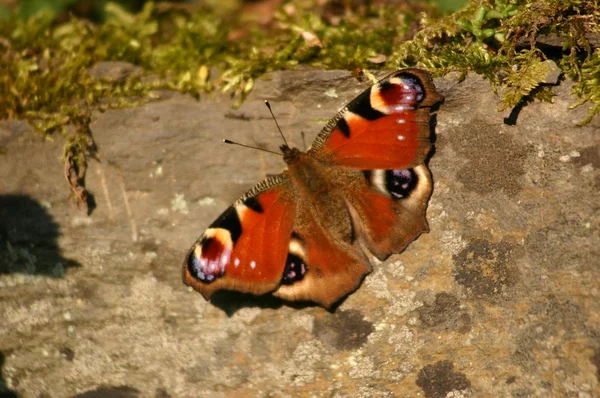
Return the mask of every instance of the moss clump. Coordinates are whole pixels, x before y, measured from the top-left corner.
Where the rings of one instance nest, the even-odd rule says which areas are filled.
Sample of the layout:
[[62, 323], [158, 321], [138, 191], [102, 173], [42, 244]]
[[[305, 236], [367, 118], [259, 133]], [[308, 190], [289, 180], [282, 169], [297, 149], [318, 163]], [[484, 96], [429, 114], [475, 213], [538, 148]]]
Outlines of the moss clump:
[[591, 55], [584, 60], [580, 67], [572, 69], [570, 73], [573, 74], [577, 73], [579, 76], [571, 76], [578, 78], [579, 83], [575, 86], [573, 91], [575, 95], [579, 97], [579, 101], [572, 105], [572, 107], [576, 107], [588, 102], [592, 103], [588, 117], [588, 118], [581, 122], [580, 125], [588, 124], [594, 116], [600, 113], [600, 50], [598, 47]]
[[590, 113], [584, 123], [588, 122], [600, 111], [597, 93], [600, 89], [598, 78], [598, 52], [592, 50], [591, 41], [600, 39], [600, 29], [598, 22], [600, 15], [600, 6], [594, 1], [568, 1], [556, 0], [534, 1], [473, 1], [462, 10], [454, 14], [434, 21], [426, 20], [423, 28], [412, 41], [403, 44], [391, 60], [396, 66], [419, 65], [443, 75], [450, 71], [460, 71], [463, 75], [470, 71], [483, 75], [495, 88], [504, 88], [501, 109], [515, 106], [530, 96], [542, 100], [549, 100], [552, 94], [542, 86], [550, 72], [550, 65], [547, 61], [553, 59], [558, 63], [563, 72], [576, 80], [574, 92], [580, 99], [576, 105], [591, 102]]
[[[421, 66], [440, 76], [451, 71], [478, 73], [488, 79], [495, 89], [503, 88], [502, 107], [513, 107], [530, 97], [548, 101], [552, 93], [543, 86], [548, 74], [548, 60], [553, 59], [564, 73], [576, 81], [573, 93], [580, 98], [573, 106], [591, 103], [587, 124], [600, 110], [600, 55], [598, 49], [600, 6], [593, 0], [471, 0], [462, 11], [440, 17], [431, 6], [408, 3], [402, 6], [365, 5], [353, 10], [333, 1], [319, 7], [314, 0], [306, 0], [285, 5], [270, 16], [267, 25], [249, 24], [233, 12], [204, 8], [192, 10], [180, 7], [147, 3], [140, 13], [132, 14], [109, 2], [105, 11], [106, 21], [98, 25], [74, 17], [62, 22], [45, 13], [22, 21], [14, 16], [0, 24], [0, 112], [0, 118], [26, 118], [44, 135], [60, 132], [66, 137], [65, 162], [83, 181], [86, 157], [94, 154], [95, 148], [89, 127], [92, 111], [135, 105], [151, 99], [153, 89], [166, 87], [197, 96], [202, 92], [225, 90], [242, 99], [252, 88], [256, 78], [267, 72], [291, 68], [302, 64], [322, 68], [365, 69]], [[93, 78], [89, 70], [101, 61], [124, 61], [139, 67], [144, 73], [108, 79]], [[220, 70], [220, 77], [210, 78], [210, 70]]]

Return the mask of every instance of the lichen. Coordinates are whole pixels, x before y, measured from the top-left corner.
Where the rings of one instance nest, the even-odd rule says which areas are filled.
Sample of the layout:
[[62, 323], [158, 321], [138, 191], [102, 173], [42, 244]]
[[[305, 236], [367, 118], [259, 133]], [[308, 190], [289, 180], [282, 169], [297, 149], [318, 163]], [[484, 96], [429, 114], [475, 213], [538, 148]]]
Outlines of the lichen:
[[[0, 26], [0, 118], [25, 118], [45, 137], [60, 132], [65, 138], [64, 160], [73, 162], [83, 184], [86, 160], [96, 152], [89, 124], [94, 110], [134, 106], [152, 99], [155, 88], [169, 88], [198, 97], [200, 93], [218, 90], [229, 92], [241, 102], [252, 89], [256, 79], [268, 72], [305, 65], [326, 69], [390, 69], [406, 66], [422, 66], [438, 76], [457, 70], [462, 78], [471, 72], [482, 75], [502, 96], [500, 108], [510, 108], [533, 99], [550, 101], [552, 94], [545, 82], [548, 74], [548, 60], [554, 60], [563, 73], [575, 81], [573, 92], [578, 98], [573, 106], [590, 104], [589, 115], [581, 124], [587, 123], [600, 112], [600, 53], [598, 49], [600, 6], [594, 0], [472, 0], [461, 10], [449, 15], [439, 15], [432, 6], [408, 2], [393, 6], [368, 3], [352, 9], [336, 2], [320, 3], [313, 0], [285, 4], [270, 17], [266, 24], [250, 24], [234, 9], [199, 8], [194, 11], [171, 5], [147, 3], [139, 14], [130, 13], [112, 3], [106, 4], [106, 22], [97, 25], [77, 17], [61, 20], [43, 13], [23, 20], [12, 14]], [[111, 79], [92, 77], [91, 68], [102, 61], [125, 61], [144, 71]]]

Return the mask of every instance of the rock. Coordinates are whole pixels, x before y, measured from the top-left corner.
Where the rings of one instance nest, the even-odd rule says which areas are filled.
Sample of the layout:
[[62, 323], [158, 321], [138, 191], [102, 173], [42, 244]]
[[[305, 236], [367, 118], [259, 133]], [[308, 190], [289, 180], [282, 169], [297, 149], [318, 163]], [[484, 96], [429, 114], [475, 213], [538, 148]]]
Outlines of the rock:
[[549, 84], [553, 85], [557, 84], [559, 79], [562, 74], [562, 71], [558, 66], [553, 60], [545, 60], [547, 61], [543, 61], [548, 65], [549, 69], [549, 72], [544, 81], [545, 84]]
[[598, 117], [585, 127], [575, 127], [586, 115], [585, 106], [569, 111], [571, 82], [558, 85], [553, 104], [536, 102], [524, 106], [514, 126], [505, 125], [496, 110], [499, 101], [484, 80], [472, 75], [460, 84], [449, 78], [435, 81], [446, 100], [436, 115], [436, 151], [430, 162], [435, 186], [428, 213], [431, 232], [420, 237], [403, 253], [375, 266], [373, 274], [332, 314], [318, 307], [287, 305], [275, 299], [223, 294], [209, 303], [181, 283], [181, 265], [186, 251], [204, 229], [235, 199], [266, 175], [279, 172], [284, 164], [276, 155], [221, 144], [224, 138], [275, 150], [282, 142], [262, 100], [269, 99], [287, 140], [302, 148], [301, 132], [306, 132], [308, 144], [333, 113], [366, 87], [344, 71], [303, 70], [274, 73], [261, 82], [240, 109], [234, 110], [226, 100], [203, 95], [199, 101], [175, 92], [140, 107], [96, 113], [91, 127], [99, 149], [99, 161], [90, 161], [86, 186], [95, 197], [97, 208], [88, 218], [69, 199], [60, 161], [61, 141], [44, 142], [20, 122], [0, 122], [0, 203], [11, 204], [1, 221], [0, 272], [0, 393], [30, 397], [98, 396], [106, 391], [123, 397], [274, 396], [380, 397], [387, 396], [600, 396], [598, 365], [600, 356], [599, 221], [597, 190], [599, 180]]

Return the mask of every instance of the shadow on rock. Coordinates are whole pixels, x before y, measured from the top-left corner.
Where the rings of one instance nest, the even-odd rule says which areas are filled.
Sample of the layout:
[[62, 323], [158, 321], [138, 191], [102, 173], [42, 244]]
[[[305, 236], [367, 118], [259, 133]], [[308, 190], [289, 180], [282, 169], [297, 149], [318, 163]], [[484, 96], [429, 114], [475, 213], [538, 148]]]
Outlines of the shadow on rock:
[[0, 398], [18, 398], [19, 396], [13, 391], [7, 388], [6, 381], [3, 374], [3, 368], [5, 360], [5, 356], [3, 352], [0, 351]]
[[[250, 308], [255, 307], [265, 309], [277, 309], [283, 306], [287, 306], [296, 309], [300, 309], [318, 306], [314, 303], [310, 302], [291, 302], [285, 301], [269, 294], [260, 296], [232, 291], [217, 291], [211, 298], [210, 303], [223, 311], [230, 317], [242, 308]], [[336, 305], [332, 311], [338, 306]]]
[[38, 274], [56, 277], [63, 277], [67, 267], [80, 266], [77, 262], [64, 258], [56, 241], [60, 235], [60, 228], [46, 209], [30, 197], [22, 195], [0, 195], [0, 274], [17, 273]]
[[76, 395], [70, 398], [138, 398], [140, 392], [136, 389], [132, 387], [126, 386], [101, 386], [93, 390], [89, 391]]

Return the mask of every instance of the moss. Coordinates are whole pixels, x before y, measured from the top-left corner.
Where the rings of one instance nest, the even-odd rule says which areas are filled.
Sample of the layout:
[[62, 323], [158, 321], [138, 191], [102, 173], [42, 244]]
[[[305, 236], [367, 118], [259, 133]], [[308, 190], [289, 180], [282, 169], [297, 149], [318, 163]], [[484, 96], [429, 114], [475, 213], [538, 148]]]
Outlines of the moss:
[[[591, 104], [587, 124], [600, 110], [600, 54], [589, 41], [599, 35], [600, 6], [593, 0], [495, 0], [472, 0], [461, 11], [440, 17], [430, 5], [424, 6], [417, 2], [393, 6], [366, 4], [351, 9], [342, 2], [329, 2], [319, 7], [314, 0], [305, 0], [288, 4], [277, 10], [267, 25], [248, 24], [229, 7], [226, 11], [208, 8], [190, 10], [180, 7], [147, 3], [141, 12], [134, 15], [111, 3], [105, 8], [106, 21], [98, 25], [74, 17], [64, 22], [44, 13], [21, 21], [15, 14], [0, 24], [0, 106], [0, 118], [27, 118], [45, 137], [58, 132], [66, 137], [65, 163], [74, 162], [73, 168], [84, 175], [86, 158], [94, 154], [95, 148], [89, 127], [92, 111], [115, 107], [133, 106], [152, 99], [152, 89], [169, 88], [194, 95], [215, 90], [229, 91], [241, 101], [251, 91], [256, 78], [268, 72], [304, 65], [328, 69], [391, 69], [404, 66], [421, 66], [439, 76], [454, 71], [481, 74], [497, 90], [502, 89], [502, 108], [512, 107], [528, 99], [550, 100], [551, 92], [544, 83], [548, 74], [548, 59], [553, 59], [564, 73], [576, 81], [573, 92], [580, 99], [573, 105]], [[142, 68], [145, 74], [109, 79], [92, 78], [90, 68], [101, 61], [125, 61]], [[211, 71], [219, 71], [219, 77], [211, 76]], [[547, 45], [548, 38], [554, 38], [554, 44]]]
[[[575, 106], [591, 102], [590, 113], [584, 123], [588, 122], [599, 112], [598, 89], [598, 69], [597, 52], [593, 53], [587, 36], [600, 35], [600, 28], [597, 23], [600, 13], [600, 8], [596, 2], [551, 0], [541, 1], [514, 1], [508, 2], [500, 1], [473, 1], [462, 11], [435, 21], [426, 21], [426, 25], [413, 40], [403, 44], [395, 54], [393, 61], [396, 66], [415, 65], [434, 70], [436, 74], [443, 75], [450, 71], [460, 71], [463, 76], [470, 71], [483, 75], [495, 89], [503, 88], [502, 109], [515, 106], [531, 96], [541, 100], [550, 100], [551, 94], [543, 85], [550, 71], [546, 60], [553, 58], [558, 61], [563, 71], [577, 82], [573, 91], [580, 99]], [[558, 52], [554, 49], [548, 49], [548, 54], [540, 49], [539, 40], [554, 36], [559, 43]]]
[[588, 118], [581, 122], [580, 125], [584, 125], [590, 122], [594, 116], [600, 113], [600, 49], [597, 48], [594, 53], [587, 57], [580, 67], [575, 67], [571, 72], [572, 74], [579, 73], [578, 79], [579, 83], [573, 88], [573, 93], [581, 99], [571, 106], [574, 107], [579, 106], [588, 102], [592, 103], [588, 116]]

